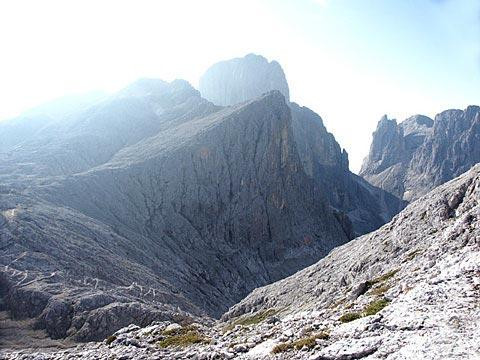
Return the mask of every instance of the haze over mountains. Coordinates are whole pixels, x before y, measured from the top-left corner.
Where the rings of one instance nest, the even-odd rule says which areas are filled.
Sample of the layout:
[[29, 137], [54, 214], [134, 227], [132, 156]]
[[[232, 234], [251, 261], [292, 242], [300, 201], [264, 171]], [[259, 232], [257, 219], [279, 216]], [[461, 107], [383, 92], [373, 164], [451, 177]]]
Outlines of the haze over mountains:
[[[0, 123], [0, 310], [20, 326], [46, 332], [50, 338], [98, 342], [131, 323], [145, 327], [153, 321], [212, 323], [214, 318], [228, 319], [273, 308], [291, 308], [286, 313], [325, 307], [350, 292], [342, 288], [357, 285], [358, 279], [392, 270], [408, 254], [421, 248], [429, 258], [437, 254], [419, 245], [420, 238], [439, 225], [446, 235], [457, 229], [451, 222], [458, 220], [467, 245], [476, 249], [470, 235], [476, 232], [478, 169], [435, 192], [426, 204], [413, 203], [386, 227], [346, 244], [349, 240], [380, 228], [413, 200], [467, 170], [478, 161], [480, 108], [471, 105], [466, 111], [448, 110], [434, 120], [417, 115], [398, 125], [384, 117], [374, 135], [371, 151], [359, 177], [349, 171], [348, 155], [326, 129], [319, 114], [289, 101], [289, 87], [280, 64], [252, 54], [213, 65], [201, 79], [199, 92], [184, 80], [141, 79], [113, 95], [95, 94], [71, 100], [68, 106], [46, 106], [16, 119]], [[29, 339], [22, 340], [10, 335], [0, 346], [25, 346]], [[438, 244], [447, 254], [461, 248]], [[401, 273], [409, 284], [414, 279], [407, 270]], [[313, 267], [281, 280], [314, 263]], [[436, 235], [429, 238], [433, 245], [438, 240]], [[421, 276], [431, 276], [427, 268]], [[344, 244], [322, 260], [331, 250]]]

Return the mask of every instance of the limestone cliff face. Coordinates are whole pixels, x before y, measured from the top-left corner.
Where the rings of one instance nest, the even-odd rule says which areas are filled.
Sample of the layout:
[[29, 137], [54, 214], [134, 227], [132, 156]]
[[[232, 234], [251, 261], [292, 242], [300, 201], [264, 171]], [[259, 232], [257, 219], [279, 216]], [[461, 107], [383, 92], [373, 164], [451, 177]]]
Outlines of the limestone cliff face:
[[293, 131], [299, 155], [306, 173], [311, 177], [319, 191], [325, 194], [331, 207], [339, 214], [345, 214], [346, 218], [352, 225], [351, 237], [370, 232], [378, 228], [388, 221], [403, 208], [403, 202], [394, 196], [370, 184], [348, 170], [348, 155], [344, 149], [342, 150], [332, 134], [327, 131], [320, 116], [305, 107], [299, 107], [296, 103], [291, 103]]
[[215, 104], [225, 106], [232, 105], [255, 98], [263, 94], [272, 90], [278, 90], [283, 94], [287, 101], [289, 100], [289, 88], [283, 70], [277, 61], [270, 62], [262, 56], [253, 54], [249, 54], [243, 58], [238, 58], [220, 62], [211, 66], [201, 78], [199, 84], [199, 89], [202, 96]]
[[[327, 131], [320, 116], [311, 110], [293, 103], [289, 103], [292, 115], [292, 126], [296, 147], [304, 170], [313, 181], [317, 189], [324, 194], [330, 205], [342, 220], [345, 228], [351, 238], [375, 230], [403, 208], [403, 202], [392, 195], [368, 183], [349, 171], [348, 162], [348, 154], [339, 145], [332, 134]], [[272, 87], [281, 91], [285, 95], [288, 104], [288, 87], [282, 70], [277, 62], [268, 63], [266, 59], [248, 54], [246, 57], [224, 61], [207, 70], [200, 83], [200, 91], [204, 97], [215, 103], [232, 105], [259, 95], [268, 88]], [[265, 80], [270, 78], [276, 73], [274, 82]], [[236, 96], [240, 88], [242, 96]]]
[[464, 110], [447, 110], [437, 115], [434, 120], [420, 115], [414, 116], [399, 124], [395, 121], [384, 118], [380, 121], [374, 134], [370, 152], [363, 165], [360, 174], [371, 183], [409, 201], [416, 199], [433, 188], [459, 175], [480, 161], [480, 154], [478, 148], [480, 108], [476, 106], [471, 106]]
[[349, 240], [342, 219], [332, 211], [322, 193], [304, 172], [293, 137], [291, 112], [282, 94], [274, 91], [237, 106], [220, 108], [201, 98], [198, 92], [182, 81], [169, 82], [143, 80], [94, 106], [89, 107], [55, 127], [45, 129], [42, 136], [2, 155], [0, 183], [0, 250], [0, 293], [3, 306], [16, 318], [32, 317], [37, 328], [44, 329], [53, 338], [70, 337], [78, 341], [101, 340], [119, 328], [130, 323], [145, 325], [154, 320], [181, 320], [202, 316], [218, 316], [253, 289], [285, 277], [325, 256], [332, 248]]

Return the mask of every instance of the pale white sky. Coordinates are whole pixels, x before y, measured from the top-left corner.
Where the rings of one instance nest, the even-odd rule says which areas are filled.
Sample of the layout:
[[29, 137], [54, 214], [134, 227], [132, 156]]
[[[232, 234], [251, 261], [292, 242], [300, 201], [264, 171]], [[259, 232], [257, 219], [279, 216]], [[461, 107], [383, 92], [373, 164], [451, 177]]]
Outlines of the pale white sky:
[[94, 90], [114, 91], [141, 77], [153, 77], [169, 80], [182, 77], [196, 86], [200, 75], [214, 62], [253, 52], [280, 61], [289, 82], [292, 100], [311, 108], [321, 115], [328, 129], [349, 153], [352, 171], [357, 171], [368, 149], [378, 119], [384, 114], [402, 120], [409, 115], [421, 113], [431, 116], [447, 108], [464, 108], [470, 104], [480, 104], [480, 27], [479, 22], [480, 0], [241, 0], [177, 0], [173, 1], [121, 0], [13, 0], [0, 2], [0, 119], [9, 118], [33, 106], [63, 95]]

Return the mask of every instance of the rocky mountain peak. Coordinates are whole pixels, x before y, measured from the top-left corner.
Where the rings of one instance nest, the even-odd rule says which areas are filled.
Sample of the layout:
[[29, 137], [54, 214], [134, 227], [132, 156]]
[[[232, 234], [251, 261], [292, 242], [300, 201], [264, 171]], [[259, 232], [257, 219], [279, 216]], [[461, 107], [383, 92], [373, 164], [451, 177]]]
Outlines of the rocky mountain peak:
[[418, 135], [422, 134], [426, 135], [429, 130], [433, 127], [434, 121], [430, 118], [426, 116], [422, 115], [415, 115], [408, 118], [402, 122], [400, 124], [404, 132], [404, 136], [407, 136], [411, 134], [418, 134]]
[[190, 83], [185, 80], [178, 79], [168, 82], [159, 79], [149, 78], [142, 78], [127, 86], [116, 95], [118, 97], [135, 97], [158, 96], [170, 96], [176, 94], [195, 94], [200, 97], [199, 92], [190, 85]]
[[304, 172], [314, 181], [316, 187], [324, 193], [330, 205], [342, 220], [351, 237], [376, 229], [387, 221], [403, 207], [402, 203], [392, 195], [386, 194], [381, 190], [370, 185], [349, 171], [348, 154], [338, 143], [333, 135], [326, 128], [321, 117], [312, 110], [289, 101], [289, 91], [284, 72], [278, 62], [274, 61], [269, 62], [262, 56], [250, 54], [242, 58], [237, 58], [220, 62], [214, 65], [205, 73], [200, 82], [201, 95], [216, 104], [229, 105], [255, 98], [268, 91], [275, 90], [283, 95], [290, 109], [291, 115], [291, 124], [295, 141], [294, 145], [299, 155]]
[[262, 56], [253, 54], [249, 54], [242, 58], [237, 58], [217, 63], [211, 66], [200, 79], [199, 86], [200, 93], [203, 97], [217, 105], [225, 106], [232, 105], [252, 99], [261, 95], [271, 90], [277, 90], [281, 92], [288, 102], [289, 100], [289, 88], [282, 68], [278, 62], [274, 61], [270, 62]]
[[[170, 83], [154, 80], [141, 80], [120, 93], [80, 113], [54, 141], [32, 143], [27, 141], [20, 150], [9, 153], [10, 161], [1, 161], [0, 190], [0, 298], [2, 307], [10, 312], [15, 320], [28, 320], [51, 337], [82, 341], [101, 340], [118, 329], [131, 323], [146, 325], [155, 320], [191, 321], [201, 317], [217, 317], [255, 288], [285, 277], [325, 256], [332, 248], [349, 240], [344, 220], [330, 208], [324, 194], [305, 173], [295, 145], [291, 111], [280, 91], [274, 90], [246, 102], [224, 108], [218, 107], [203, 99], [185, 82], [177, 81]], [[18, 166], [23, 157], [28, 158], [28, 166]]]
[[373, 184], [409, 201], [416, 199], [433, 188], [461, 174], [480, 161], [479, 139], [480, 133], [480, 106], [469, 106], [466, 110], [452, 109], [446, 110], [436, 115], [434, 120], [426, 116], [415, 115], [398, 124], [381, 119], [373, 136], [369, 154], [365, 161], [359, 174]]
[[[20, 136], [2, 155], [0, 178], [0, 305], [11, 313], [12, 321], [27, 321], [50, 337], [79, 341], [101, 340], [131, 322], [144, 327], [154, 321], [210, 323], [252, 290], [283, 278], [316, 262], [334, 248], [361, 234], [378, 229], [404, 206], [398, 199], [348, 171], [348, 154], [327, 130], [319, 114], [289, 101], [289, 88], [279, 63], [251, 54], [245, 57], [219, 63], [210, 68], [202, 79], [202, 91], [206, 99], [185, 80], [167, 82], [156, 79], [140, 79], [118, 93], [83, 107], [66, 120], [33, 132], [31, 137]], [[13, 132], [0, 128], [0, 144]]]

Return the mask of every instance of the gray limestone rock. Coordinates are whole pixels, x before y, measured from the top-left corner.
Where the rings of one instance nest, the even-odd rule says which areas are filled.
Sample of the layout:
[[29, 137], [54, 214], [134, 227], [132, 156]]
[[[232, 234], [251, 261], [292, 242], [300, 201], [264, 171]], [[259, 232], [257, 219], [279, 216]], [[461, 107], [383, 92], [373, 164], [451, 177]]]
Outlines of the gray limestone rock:
[[348, 155], [344, 149], [342, 150], [332, 134], [327, 131], [323, 124], [321, 117], [306, 107], [301, 107], [294, 103], [291, 103], [293, 133], [295, 138], [297, 149], [305, 171], [314, 181], [316, 186], [326, 195], [330, 205], [339, 214], [343, 213], [352, 225], [352, 238], [375, 230], [388, 221], [404, 207], [404, 202], [387, 192], [368, 183], [358, 176], [350, 172], [348, 166]]
[[5, 161], [0, 161], [0, 211], [2, 222], [0, 229], [0, 292], [4, 306], [16, 320], [35, 318], [34, 329], [42, 329], [53, 338], [67, 337], [79, 341], [99, 340], [131, 322], [143, 326], [154, 320], [190, 321], [208, 316], [218, 316], [255, 288], [288, 276], [323, 257], [333, 248], [347, 241], [346, 227], [328, 205], [323, 194], [303, 171], [293, 136], [291, 111], [280, 92], [274, 91], [237, 106], [220, 108], [201, 98], [198, 92], [180, 79], [169, 84], [156, 80], [142, 80], [111, 97], [80, 111], [54, 127], [42, 129], [42, 134], [3, 154]]
[[[383, 227], [335, 249], [326, 257], [315, 264], [285, 279], [255, 290], [225, 314], [222, 321], [181, 324], [175, 321], [160, 321], [143, 328], [131, 324], [114, 333], [104, 342], [82, 344], [72, 348], [43, 351], [32, 349], [5, 352], [7, 359], [117, 358], [124, 359], [234, 359], [322, 359], [327, 360], [366, 359], [477, 359], [480, 355], [478, 344], [480, 285], [480, 166], [478, 165], [465, 174], [439, 187], [410, 205]], [[172, 345], [181, 335], [190, 334], [191, 340], [179, 346]]]
[[464, 110], [447, 110], [437, 115], [434, 120], [424, 116], [418, 115], [412, 117], [399, 124], [394, 120], [390, 120], [385, 117], [380, 121], [374, 133], [369, 155], [365, 160], [361, 170], [360, 175], [373, 184], [391, 193], [408, 201], [413, 201], [426, 193], [433, 188], [461, 174], [480, 161], [479, 144], [478, 139], [480, 135], [480, 106], [471, 106]]
[[292, 116], [292, 126], [296, 147], [305, 172], [312, 178], [316, 186], [327, 198], [330, 205], [339, 216], [343, 218], [343, 224], [350, 238], [375, 230], [389, 220], [404, 207], [404, 203], [393, 195], [379, 188], [374, 187], [349, 171], [348, 162], [348, 154], [339, 145], [332, 134], [327, 131], [320, 116], [308, 108], [299, 106], [295, 103], [288, 103], [288, 88], [283, 71], [277, 62], [269, 62], [262, 57], [254, 55], [248, 55], [245, 57], [224, 61], [213, 66], [205, 73], [200, 82], [200, 90], [203, 97], [215, 103], [223, 105], [233, 105], [257, 97], [269, 89], [276, 89], [283, 93], [291, 110]]
[[289, 88], [283, 70], [278, 62], [274, 61], [270, 62], [262, 56], [253, 54], [249, 54], [244, 57], [220, 62], [211, 66], [200, 79], [199, 86], [200, 93], [203, 97], [217, 105], [225, 106], [228, 105], [234, 105], [260, 96], [263, 94], [272, 90], [278, 90], [283, 94], [287, 101], [289, 101]]

